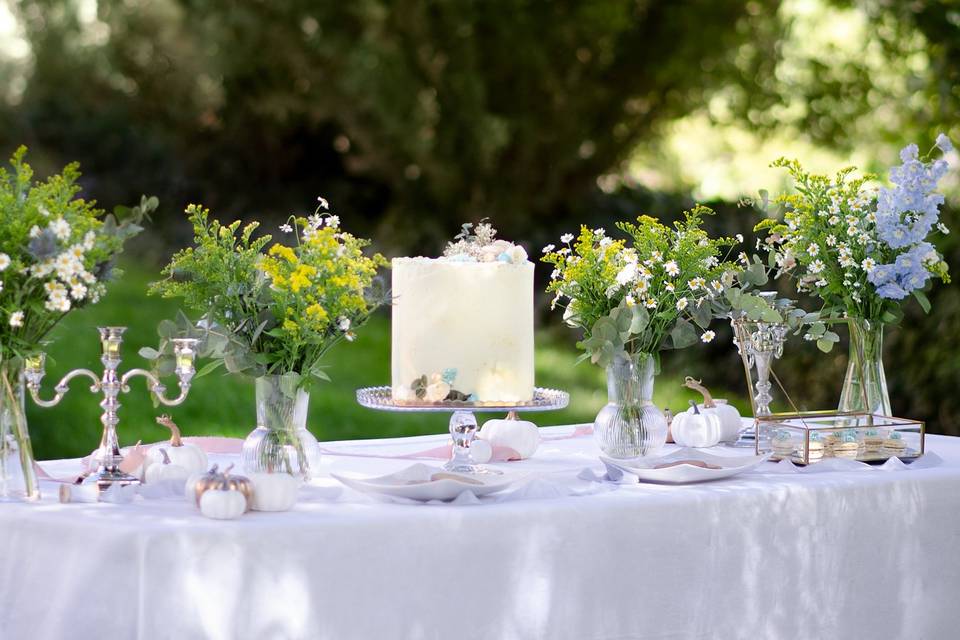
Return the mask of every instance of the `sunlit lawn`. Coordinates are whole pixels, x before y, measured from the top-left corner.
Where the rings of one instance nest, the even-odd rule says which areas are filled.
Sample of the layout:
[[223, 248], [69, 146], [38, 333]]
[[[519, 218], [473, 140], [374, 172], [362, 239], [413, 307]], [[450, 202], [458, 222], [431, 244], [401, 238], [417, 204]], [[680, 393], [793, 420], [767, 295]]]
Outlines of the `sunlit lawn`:
[[[355, 401], [356, 388], [390, 382], [390, 338], [388, 313], [383, 313], [363, 329], [357, 342], [338, 346], [329, 356], [331, 382], [313, 388], [308, 426], [321, 441], [440, 433], [446, 429], [447, 419], [443, 414], [407, 414], [385, 413], [362, 408]], [[157, 345], [156, 322], [175, 313], [178, 302], [146, 296], [146, 285], [158, 273], [128, 266], [125, 278], [111, 285], [111, 292], [101, 304], [71, 314], [54, 333], [55, 342], [50, 349], [44, 396], [52, 395], [52, 385], [69, 369], [84, 366], [101, 372], [96, 327], [103, 325], [128, 325], [121, 371], [146, 364], [137, 354], [139, 347]], [[167, 431], [153, 422], [156, 415], [169, 412], [187, 435], [220, 435], [244, 437], [255, 425], [253, 384], [250, 380], [215, 373], [195, 380], [186, 403], [176, 408], [153, 407], [142, 379], [135, 380], [129, 393], [121, 396], [119, 436], [122, 444], [159, 441]], [[587, 363], [577, 364], [573, 336], [542, 331], [537, 334], [536, 373], [538, 385], [570, 391], [572, 403], [567, 410], [533, 415], [540, 425], [590, 422], [607, 399], [603, 371]], [[76, 380], [64, 401], [54, 409], [39, 409], [28, 400], [29, 423], [37, 458], [45, 459], [85, 455], [98, 444], [101, 429], [99, 401], [81, 380]], [[682, 407], [689, 396], [676, 384], [658, 384], [656, 399], [659, 406]], [[167, 386], [175, 390], [175, 380], [170, 379]]]

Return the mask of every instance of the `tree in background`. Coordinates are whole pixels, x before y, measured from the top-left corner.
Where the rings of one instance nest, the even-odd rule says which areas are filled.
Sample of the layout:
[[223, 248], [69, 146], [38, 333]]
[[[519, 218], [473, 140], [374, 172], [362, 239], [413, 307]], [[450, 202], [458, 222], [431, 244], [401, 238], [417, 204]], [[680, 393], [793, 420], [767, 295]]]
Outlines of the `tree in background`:
[[[116, 183], [90, 186], [94, 192], [134, 188], [148, 181], [166, 204], [200, 197], [220, 209], [292, 208], [309, 201], [320, 185], [342, 207], [366, 212], [406, 243], [424, 240], [417, 233], [445, 236], [463, 220], [494, 215], [505, 233], [520, 233], [559, 213], [594, 188], [596, 177], [620, 163], [642, 139], [658, 136], [657, 125], [700, 108], [714, 92], [734, 84], [754, 96], [776, 57], [776, 1], [629, 2], [614, 0], [585, 2], [364, 0], [357, 2], [295, 0], [281, 3], [168, 0], [129, 2], [99, 0], [97, 16], [82, 17], [71, 0], [23, 0], [15, 5], [34, 53], [33, 69], [19, 103], [7, 112], [7, 136], [79, 157], [90, 171]], [[137, 159], [121, 167], [116, 161], [118, 149], [134, 150]]]

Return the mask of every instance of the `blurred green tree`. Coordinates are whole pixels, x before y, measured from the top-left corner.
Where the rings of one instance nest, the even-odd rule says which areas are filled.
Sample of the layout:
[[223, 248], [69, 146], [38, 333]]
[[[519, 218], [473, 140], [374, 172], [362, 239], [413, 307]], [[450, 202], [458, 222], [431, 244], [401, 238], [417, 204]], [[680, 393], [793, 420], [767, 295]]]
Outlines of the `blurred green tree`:
[[72, 0], [22, 0], [15, 4], [33, 51], [33, 70], [2, 143], [34, 142], [82, 160], [89, 174], [109, 177], [113, 185], [93, 185], [92, 192], [119, 199], [127, 189], [159, 191], [182, 203], [185, 194], [229, 209], [304, 206], [304, 195], [319, 190], [351, 198], [350, 209], [379, 219], [401, 245], [422, 239], [423, 230], [444, 237], [462, 221], [493, 214], [507, 232], [521, 232], [565, 210], [644, 138], [658, 136], [658, 126], [701, 107], [713, 93], [735, 84], [748, 96], [759, 94], [758, 80], [772, 72], [780, 30], [776, 18], [777, 0], [638, 2], [619, 0], [563, 3], [522, 0], [416, 0], [306, 1], [234, 3], [221, 0], [99, 0], [97, 15], [83, 18]]

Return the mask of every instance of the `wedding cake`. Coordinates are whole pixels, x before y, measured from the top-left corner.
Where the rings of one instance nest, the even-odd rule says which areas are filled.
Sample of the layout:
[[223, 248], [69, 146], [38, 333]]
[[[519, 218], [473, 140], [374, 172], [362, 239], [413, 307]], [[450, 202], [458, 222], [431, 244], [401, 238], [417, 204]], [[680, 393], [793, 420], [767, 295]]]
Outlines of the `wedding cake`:
[[465, 224], [464, 230], [439, 258], [395, 258], [392, 262], [392, 389], [395, 400], [411, 402], [438, 402], [456, 400], [503, 403], [532, 400], [534, 385], [533, 289], [534, 266], [521, 246], [493, 238], [496, 232], [489, 224], [481, 223], [474, 228]]

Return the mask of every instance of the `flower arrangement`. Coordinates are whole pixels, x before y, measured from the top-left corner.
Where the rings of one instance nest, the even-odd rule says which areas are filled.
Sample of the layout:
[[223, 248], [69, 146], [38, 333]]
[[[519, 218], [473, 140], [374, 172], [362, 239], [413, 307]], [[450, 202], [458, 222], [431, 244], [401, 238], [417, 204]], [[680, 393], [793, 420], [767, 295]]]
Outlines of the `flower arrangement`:
[[657, 358], [660, 350], [687, 347], [699, 341], [711, 342], [716, 334], [708, 328], [714, 316], [712, 303], [732, 281], [736, 266], [727, 260], [731, 247], [743, 238], [711, 238], [701, 227], [703, 215], [714, 213], [708, 207], [699, 206], [687, 212], [672, 228], [649, 216], [640, 216], [635, 223], [618, 223], [617, 227], [628, 239], [612, 239], [601, 229], [582, 228], [576, 240], [571, 233], [561, 237], [562, 247], [546, 246], [542, 261], [555, 266], [547, 290], [555, 295], [551, 307], [563, 306], [565, 323], [584, 332], [583, 340], [577, 344], [592, 362], [607, 367], [618, 355], [627, 355], [634, 359], [650, 356]]
[[140, 204], [132, 208], [117, 207], [112, 214], [98, 209], [94, 202], [75, 197], [81, 189], [76, 183], [80, 175], [77, 163], [67, 165], [62, 172], [43, 181], [34, 181], [32, 168], [25, 161], [26, 147], [19, 147], [11, 157], [9, 170], [0, 167], [0, 316], [0, 362], [16, 361], [36, 353], [51, 330], [72, 310], [98, 302], [106, 292], [106, 282], [114, 275], [113, 260], [122, 251], [125, 241], [141, 231], [140, 222], [159, 204], [156, 198], [142, 198]]
[[[273, 243], [270, 234], [253, 239], [259, 223], [250, 223], [241, 230], [239, 220], [225, 226], [209, 218], [209, 210], [196, 204], [185, 209], [194, 231], [194, 245], [177, 253], [163, 271], [166, 279], [151, 285], [151, 292], [167, 297], [181, 297], [188, 308], [203, 315], [198, 325], [203, 341], [200, 355], [214, 359], [200, 373], [206, 373], [222, 365], [229, 371], [257, 377], [268, 375], [283, 375], [294, 388], [305, 388], [312, 379], [329, 380], [320, 365], [323, 355], [338, 342], [355, 340], [356, 331], [387, 298], [375, 285], [376, 270], [388, 262], [380, 255], [366, 256], [363, 251], [370, 243], [341, 230], [339, 218], [326, 211], [326, 201], [320, 198], [320, 204], [310, 217], [293, 216], [279, 228], [294, 240], [291, 244]], [[143, 354], [161, 360], [169, 356], [168, 349], [162, 347], [160, 352]], [[160, 335], [172, 335], [178, 328], [169, 320]], [[180, 331], [187, 328], [181, 318]]]
[[39, 488], [23, 404], [23, 367], [27, 359], [37, 356], [52, 329], [71, 311], [99, 301], [106, 292], [106, 281], [116, 275], [112, 260], [122, 251], [125, 241], [142, 230], [140, 223], [158, 204], [157, 199], [142, 197], [139, 205], [132, 208], [118, 207], [111, 214], [99, 209], [94, 202], [78, 198], [80, 173], [77, 163], [68, 164], [61, 173], [42, 181], [35, 181], [31, 167], [25, 162], [26, 148], [21, 146], [11, 156], [9, 170], [0, 166], [0, 495], [5, 498], [9, 495], [12, 457], [16, 453], [20, 464], [23, 496], [30, 501], [39, 497]]
[[842, 318], [858, 318], [876, 324], [896, 323], [902, 318], [901, 301], [911, 294], [927, 312], [931, 306], [923, 290], [931, 279], [950, 280], [948, 266], [929, 240], [936, 231], [945, 234], [949, 231], [939, 219], [939, 208], [945, 198], [935, 190], [949, 167], [943, 158], [933, 159], [935, 149], [947, 153], [954, 147], [942, 133], [933, 148], [922, 158], [915, 143], [900, 151], [901, 164], [890, 169], [890, 185], [874, 190], [867, 186], [872, 176], [853, 177], [855, 168], [846, 168], [833, 177], [808, 173], [797, 160], [778, 159], [773, 166], [786, 168], [795, 182], [796, 193], [780, 195], [775, 201], [785, 208], [783, 220], [767, 219], [756, 227], [769, 233], [763, 246], [770, 252], [770, 262], [778, 267], [778, 274], [795, 278], [797, 291], [809, 293], [823, 302], [818, 322], [812, 322], [806, 336], [827, 352], [839, 338], [824, 325]]

